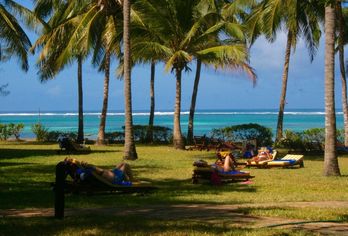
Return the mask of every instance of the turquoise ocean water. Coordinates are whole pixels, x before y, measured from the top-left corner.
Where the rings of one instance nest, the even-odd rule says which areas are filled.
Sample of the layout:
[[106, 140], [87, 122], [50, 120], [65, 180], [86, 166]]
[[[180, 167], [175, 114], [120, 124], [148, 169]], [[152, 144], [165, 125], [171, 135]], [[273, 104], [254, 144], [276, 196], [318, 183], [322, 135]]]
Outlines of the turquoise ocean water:
[[[257, 123], [271, 128], [274, 133], [276, 128], [278, 111], [276, 110], [263, 109], [265, 110], [200, 110], [195, 113], [195, 126], [194, 131], [195, 135], [209, 134], [213, 128], [218, 128], [232, 125], [250, 123]], [[0, 123], [23, 123], [25, 126], [21, 136], [23, 138], [33, 138], [34, 136], [31, 130], [31, 125], [40, 122], [51, 131], [77, 131], [77, 126], [78, 118], [77, 113], [70, 112], [0, 112]], [[299, 131], [310, 128], [317, 128], [324, 127], [324, 118], [325, 114], [323, 110], [307, 109], [293, 109], [285, 111], [284, 124], [284, 129], [290, 129], [294, 131]], [[95, 138], [98, 131], [99, 123], [99, 112], [84, 112], [84, 129], [86, 137], [91, 138]], [[108, 112], [106, 132], [121, 131], [124, 124], [124, 112]], [[173, 112], [167, 111], [159, 111], [155, 113], [155, 125], [166, 126], [172, 129], [173, 123]], [[148, 121], [149, 112], [135, 111], [133, 114], [133, 124], [147, 125]], [[185, 135], [187, 131], [188, 115], [188, 111], [183, 111], [181, 121], [182, 131]], [[337, 111], [337, 128], [343, 128], [343, 122], [342, 111]]]

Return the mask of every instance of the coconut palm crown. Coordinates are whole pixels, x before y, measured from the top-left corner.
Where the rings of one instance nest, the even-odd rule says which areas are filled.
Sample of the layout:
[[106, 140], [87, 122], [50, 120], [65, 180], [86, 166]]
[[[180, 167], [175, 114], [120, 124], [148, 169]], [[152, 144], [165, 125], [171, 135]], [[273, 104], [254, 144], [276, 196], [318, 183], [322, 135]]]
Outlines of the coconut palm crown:
[[[228, 38], [220, 39], [219, 34], [226, 27], [216, 9], [214, 1], [205, 0], [187, 1], [183, 0], [175, 1], [168, 1], [164, 0], [156, 1], [152, 0], [150, 1], [140, 0], [135, 3], [133, 8], [136, 13], [134, 17], [134, 23], [139, 27], [132, 32], [133, 48], [133, 56], [149, 62], [154, 59], [165, 62], [165, 70], [175, 72], [176, 82], [176, 93], [174, 117], [173, 146], [180, 149], [184, 148], [180, 123], [181, 99], [181, 80], [183, 71], [190, 71], [190, 63], [196, 58], [208, 65], [213, 65], [216, 69], [221, 68], [242, 68], [247, 65], [248, 55], [247, 47], [243, 41], [238, 38]], [[250, 72], [253, 70], [249, 66]]]

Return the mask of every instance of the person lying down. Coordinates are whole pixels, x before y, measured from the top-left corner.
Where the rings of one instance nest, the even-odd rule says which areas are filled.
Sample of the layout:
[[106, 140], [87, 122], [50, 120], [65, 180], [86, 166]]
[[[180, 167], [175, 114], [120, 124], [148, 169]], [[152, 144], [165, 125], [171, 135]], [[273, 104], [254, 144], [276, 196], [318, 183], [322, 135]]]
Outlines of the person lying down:
[[134, 180], [133, 174], [130, 166], [128, 163], [122, 162], [110, 170], [101, 168], [86, 162], [81, 162], [75, 159], [71, 159], [67, 158], [66, 157], [65, 162], [76, 164], [77, 166], [82, 167], [77, 169], [76, 174], [79, 175], [80, 179], [83, 180], [89, 175], [90, 175], [92, 171], [94, 174], [99, 176], [101, 177], [108, 182], [112, 184], [131, 184]]

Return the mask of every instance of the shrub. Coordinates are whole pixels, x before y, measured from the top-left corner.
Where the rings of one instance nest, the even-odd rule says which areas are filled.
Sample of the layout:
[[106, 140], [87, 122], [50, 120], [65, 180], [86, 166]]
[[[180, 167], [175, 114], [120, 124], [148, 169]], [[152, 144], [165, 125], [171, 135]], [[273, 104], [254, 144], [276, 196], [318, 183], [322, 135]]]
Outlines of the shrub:
[[[134, 139], [136, 142], [145, 143], [151, 142], [151, 140], [148, 141], [148, 137], [147, 137], [149, 130], [152, 132], [153, 138], [152, 142], [157, 143], [167, 143], [170, 141], [172, 134], [172, 129], [168, 128], [169, 127], [157, 126], [152, 126], [151, 131], [150, 128], [148, 125], [134, 125], [133, 128]], [[124, 125], [123, 127], [122, 126], [123, 130], [125, 129]]]
[[123, 143], [124, 141], [124, 132], [109, 132], [105, 133], [105, 139], [107, 139], [109, 143]]
[[278, 142], [274, 145], [277, 147], [281, 148], [285, 148], [293, 150], [299, 150], [304, 151], [305, 149], [302, 139], [302, 133], [300, 132], [295, 132], [290, 130], [286, 130], [285, 129], [283, 138]]
[[41, 123], [37, 123], [33, 125], [32, 124], [31, 130], [32, 128], [32, 132], [36, 135], [36, 140], [39, 141], [46, 141], [48, 136], [48, 128], [47, 128], [43, 125]]
[[272, 134], [273, 136], [271, 129], [261, 125], [253, 123], [248, 123], [250, 124], [245, 124], [226, 127], [218, 129], [213, 129], [212, 132], [212, 136], [215, 138], [226, 140], [235, 141], [256, 140], [258, 146], [267, 146], [272, 145], [273, 141], [272, 140]]
[[[150, 128], [149, 126], [145, 125], [134, 125], [133, 128], [134, 141], [141, 143], [146, 143], [150, 142], [159, 143], [169, 143], [172, 135], [172, 131], [170, 128], [161, 126], [153, 126], [151, 130], [150, 131], [152, 131], [153, 141], [149, 140], [147, 136]], [[105, 139], [107, 139], [109, 143], [124, 143], [125, 133], [123, 132], [107, 132], [109, 133], [105, 133]], [[123, 130], [125, 129], [124, 125], [123, 127], [122, 126]]]
[[323, 128], [311, 128], [313, 129], [308, 129], [303, 131], [302, 134], [302, 138], [303, 144], [306, 150], [315, 150], [322, 151], [325, 140], [325, 129]]
[[21, 132], [24, 128], [24, 124], [22, 123], [17, 124], [11, 123], [8, 126], [8, 127], [10, 135], [14, 135], [17, 141], [18, 140], [20, 139], [20, 134]]
[[344, 136], [344, 129], [341, 129], [337, 130], [337, 141], [342, 144], [344, 144], [345, 139]]
[[11, 135], [9, 127], [7, 124], [0, 124], [0, 139], [3, 140], [7, 140], [10, 135]]
[[[281, 141], [276, 144], [277, 147], [281, 147], [291, 149], [289, 150], [311, 151], [323, 151], [323, 149], [325, 141], [325, 129], [323, 128], [313, 128], [298, 132], [294, 132], [290, 130], [285, 130], [284, 135], [284, 136]], [[338, 129], [337, 134], [337, 140], [340, 141], [343, 137], [341, 133]]]
[[153, 126], [152, 130], [153, 134], [153, 142], [162, 143], [168, 143], [172, 134], [172, 129], [167, 127], [159, 126]]
[[56, 142], [58, 140], [59, 136], [65, 136], [70, 138], [74, 140], [76, 140], [77, 134], [76, 132], [69, 132], [53, 131], [49, 131], [47, 132], [47, 136], [45, 140], [45, 141]]

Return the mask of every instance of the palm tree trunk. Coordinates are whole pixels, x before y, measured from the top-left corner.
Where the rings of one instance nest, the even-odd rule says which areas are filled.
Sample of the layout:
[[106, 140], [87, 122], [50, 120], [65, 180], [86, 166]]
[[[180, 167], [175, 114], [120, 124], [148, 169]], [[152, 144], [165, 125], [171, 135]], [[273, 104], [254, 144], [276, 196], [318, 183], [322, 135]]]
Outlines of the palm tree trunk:
[[131, 76], [130, 53], [131, 55], [130, 48], [130, 0], [123, 0], [123, 15], [124, 19], [123, 26], [124, 55], [124, 82], [125, 104], [125, 134], [124, 155], [124, 159], [129, 160], [133, 160], [137, 159], [137, 154], [135, 146], [134, 138], [133, 133], [132, 108], [131, 91]]
[[344, 38], [345, 32], [343, 22], [344, 24], [342, 13], [342, 9], [341, 2], [337, 2], [338, 24], [339, 37], [338, 42], [339, 58], [340, 68], [340, 72], [342, 84], [342, 104], [344, 123], [344, 145], [348, 147], [348, 112], [347, 93], [347, 85], [345, 68], [344, 55]]
[[173, 139], [173, 144], [174, 148], [179, 149], [185, 149], [181, 131], [180, 119], [181, 105], [181, 75], [182, 71], [181, 69], [177, 69], [175, 70], [176, 74], [176, 96], [175, 105], [174, 120]]
[[336, 149], [336, 120], [335, 111], [334, 88], [334, 76], [335, 54], [335, 8], [331, 5], [325, 6], [325, 74], [325, 138], [325, 142], [324, 165], [324, 176], [336, 176], [340, 175], [340, 173], [337, 156]]
[[111, 52], [107, 51], [105, 57], [105, 64], [104, 71], [105, 69], [104, 88], [103, 103], [101, 115], [100, 120], [99, 130], [96, 144], [99, 145], [105, 145], [105, 133], [106, 121], [108, 105], [109, 86], [110, 72], [110, 53]]
[[155, 63], [156, 62], [152, 61], [151, 66], [150, 85], [150, 108], [149, 123], [147, 133], [147, 138], [146, 136], [147, 142], [152, 143], [153, 141], [153, 127], [154, 121], [155, 103], [155, 94], [154, 96], [155, 91], [154, 87], [155, 75]]
[[198, 90], [199, 83], [200, 79], [201, 67], [201, 60], [197, 59], [197, 65], [195, 78], [194, 82], [194, 86], [192, 94], [190, 110], [189, 117], [188, 125], [187, 142], [191, 144], [193, 142], [193, 138], [194, 120], [194, 115], [195, 111], [196, 101]]
[[79, 143], [83, 143], [84, 139], [84, 126], [83, 119], [84, 121], [83, 109], [83, 94], [82, 75], [82, 56], [78, 56], [77, 60], [78, 62], [78, 131], [77, 142]]
[[276, 142], [280, 141], [283, 135], [283, 121], [285, 104], [287, 87], [288, 75], [290, 60], [292, 41], [292, 33], [288, 30], [285, 58], [283, 73], [282, 78], [282, 85], [280, 101], [277, 126], [276, 138]]

